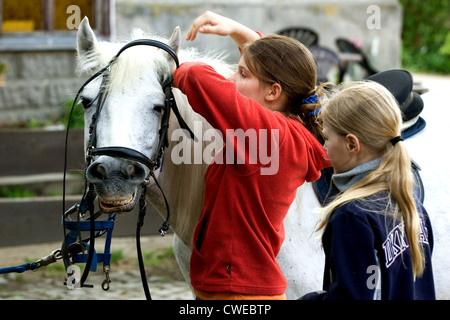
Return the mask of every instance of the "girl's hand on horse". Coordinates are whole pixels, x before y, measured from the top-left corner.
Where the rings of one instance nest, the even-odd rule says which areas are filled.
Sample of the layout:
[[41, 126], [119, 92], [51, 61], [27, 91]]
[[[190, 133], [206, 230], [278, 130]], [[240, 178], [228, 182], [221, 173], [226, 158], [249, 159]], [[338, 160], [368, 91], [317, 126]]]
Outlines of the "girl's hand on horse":
[[229, 18], [217, 14], [210, 11], [207, 11], [195, 19], [187, 35], [186, 40], [193, 41], [196, 37], [197, 33], [210, 34], [214, 34], [222, 36], [229, 36], [237, 43], [240, 48], [247, 43], [254, 41], [260, 38], [260, 35], [251, 29]]

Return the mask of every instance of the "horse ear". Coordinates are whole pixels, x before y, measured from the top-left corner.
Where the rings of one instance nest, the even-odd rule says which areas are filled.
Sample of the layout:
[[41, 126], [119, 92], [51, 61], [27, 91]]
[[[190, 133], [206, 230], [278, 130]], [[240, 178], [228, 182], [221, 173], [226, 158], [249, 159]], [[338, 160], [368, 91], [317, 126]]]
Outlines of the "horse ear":
[[80, 24], [79, 29], [77, 35], [77, 49], [79, 57], [85, 56], [94, 51], [97, 44], [97, 39], [94, 32], [90, 26], [89, 20], [86, 16]]
[[174, 30], [170, 38], [169, 39], [167, 44], [174, 50], [176, 54], [178, 54], [181, 43], [181, 31], [179, 26], [177, 26]]

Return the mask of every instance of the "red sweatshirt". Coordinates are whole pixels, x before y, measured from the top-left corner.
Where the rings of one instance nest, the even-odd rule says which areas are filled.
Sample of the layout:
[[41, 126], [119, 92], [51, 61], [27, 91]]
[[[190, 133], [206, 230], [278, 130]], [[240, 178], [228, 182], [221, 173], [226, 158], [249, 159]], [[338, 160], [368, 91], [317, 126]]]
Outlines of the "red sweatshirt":
[[[320, 170], [330, 165], [323, 147], [302, 124], [279, 113], [268, 110], [255, 101], [238, 93], [234, 83], [226, 80], [211, 67], [200, 63], [184, 63], [174, 72], [174, 83], [187, 97], [192, 108], [206, 119], [211, 125], [222, 133], [225, 143], [224, 148], [218, 153], [209, 166], [205, 176], [206, 191], [201, 216], [194, 233], [193, 248], [190, 265], [191, 283], [195, 289], [210, 292], [229, 292], [256, 295], [276, 295], [284, 293], [287, 283], [276, 261], [276, 257], [284, 239], [283, 221], [300, 185], [316, 180], [320, 177]], [[243, 133], [248, 133], [245, 144], [241, 138]], [[257, 149], [253, 148], [256, 141]]]

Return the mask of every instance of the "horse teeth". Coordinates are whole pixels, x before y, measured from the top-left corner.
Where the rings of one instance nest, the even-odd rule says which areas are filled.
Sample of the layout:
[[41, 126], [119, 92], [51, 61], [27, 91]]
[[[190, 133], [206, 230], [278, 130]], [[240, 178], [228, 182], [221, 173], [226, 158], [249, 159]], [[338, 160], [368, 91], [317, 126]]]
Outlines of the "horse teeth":
[[120, 206], [126, 205], [132, 202], [133, 198], [133, 196], [131, 196], [127, 199], [123, 200], [102, 200], [102, 202], [109, 205]]

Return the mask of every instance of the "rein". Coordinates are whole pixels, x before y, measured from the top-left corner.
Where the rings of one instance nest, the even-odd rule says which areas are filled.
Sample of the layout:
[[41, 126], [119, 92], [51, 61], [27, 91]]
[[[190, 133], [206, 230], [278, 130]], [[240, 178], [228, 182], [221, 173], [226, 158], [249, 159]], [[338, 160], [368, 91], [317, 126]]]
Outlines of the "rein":
[[[89, 139], [86, 152], [86, 170], [96, 156], [107, 156], [126, 159], [143, 164], [149, 169], [149, 174], [141, 186], [142, 190], [139, 202], [139, 212], [136, 233], [136, 246], [143, 288], [147, 299], [151, 301], [151, 297], [145, 272], [140, 243], [140, 230], [143, 225], [146, 212], [146, 189], [152, 177], [163, 196], [167, 212], [167, 217], [159, 231], [162, 237], [166, 234], [170, 225], [170, 208], [166, 197], [154, 173], [157, 169], [161, 167], [164, 150], [169, 144], [168, 134], [170, 111], [174, 112], [180, 126], [192, 139], [197, 140], [195, 136], [182, 117], [177, 106], [171, 89], [172, 77], [165, 79], [161, 85], [166, 97], [159, 133], [159, 140], [157, 152], [151, 159], [139, 151], [125, 147], [108, 146], [97, 148], [97, 124], [103, 107], [108, 95], [107, 86], [111, 67], [123, 52], [131, 47], [144, 45], [160, 48], [170, 55], [178, 69], [179, 65], [178, 58], [174, 50], [168, 45], [159, 41], [148, 39], [139, 39], [131, 42], [122, 47], [106, 66], [89, 78], [81, 87], [77, 93], [71, 109], [66, 133], [63, 187], [63, 212], [64, 240], [61, 251], [66, 270], [71, 266], [70, 259], [76, 262], [87, 262], [80, 283], [81, 287], [93, 287], [85, 284], [89, 271], [96, 268], [91, 266], [98, 255], [94, 252], [94, 242], [96, 237], [107, 232], [108, 236], [103, 259], [106, 278], [102, 285], [103, 290], [109, 290], [109, 262], [110, 258], [109, 247], [115, 214], [109, 215], [108, 221], [96, 221], [97, 217], [101, 215], [100, 211], [94, 213], [94, 201], [97, 195], [92, 184], [85, 181], [85, 191], [80, 205], [76, 205], [65, 211], [65, 186], [67, 166], [67, 149], [69, 128], [73, 110], [84, 88], [92, 81], [100, 76], [104, 77], [97, 98], [97, 107], [92, 119], [89, 129]], [[82, 240], [79, 233], [84, 230], [90, 230], [89, 238]], [[76, 221], [66, 220], [73, 212], [78, 212]], [[86, 258], [84, 251], [88, 246], [88, 254]], [[77, 234], [79, 239], [76, 243], [74, 234]], [[88, 210], [90, 214], [88, 218], [84, 218]], [[66, 232], [66, 228], [70, 230], [68, 236]], [[106, 227], [103, 222], [110, 222]], [[75, 259], [77, 255], [82, 257]], [[68, 273], [68, 277], [74, 275]], [[90, 245], [86, 244], [90, 240]]]

